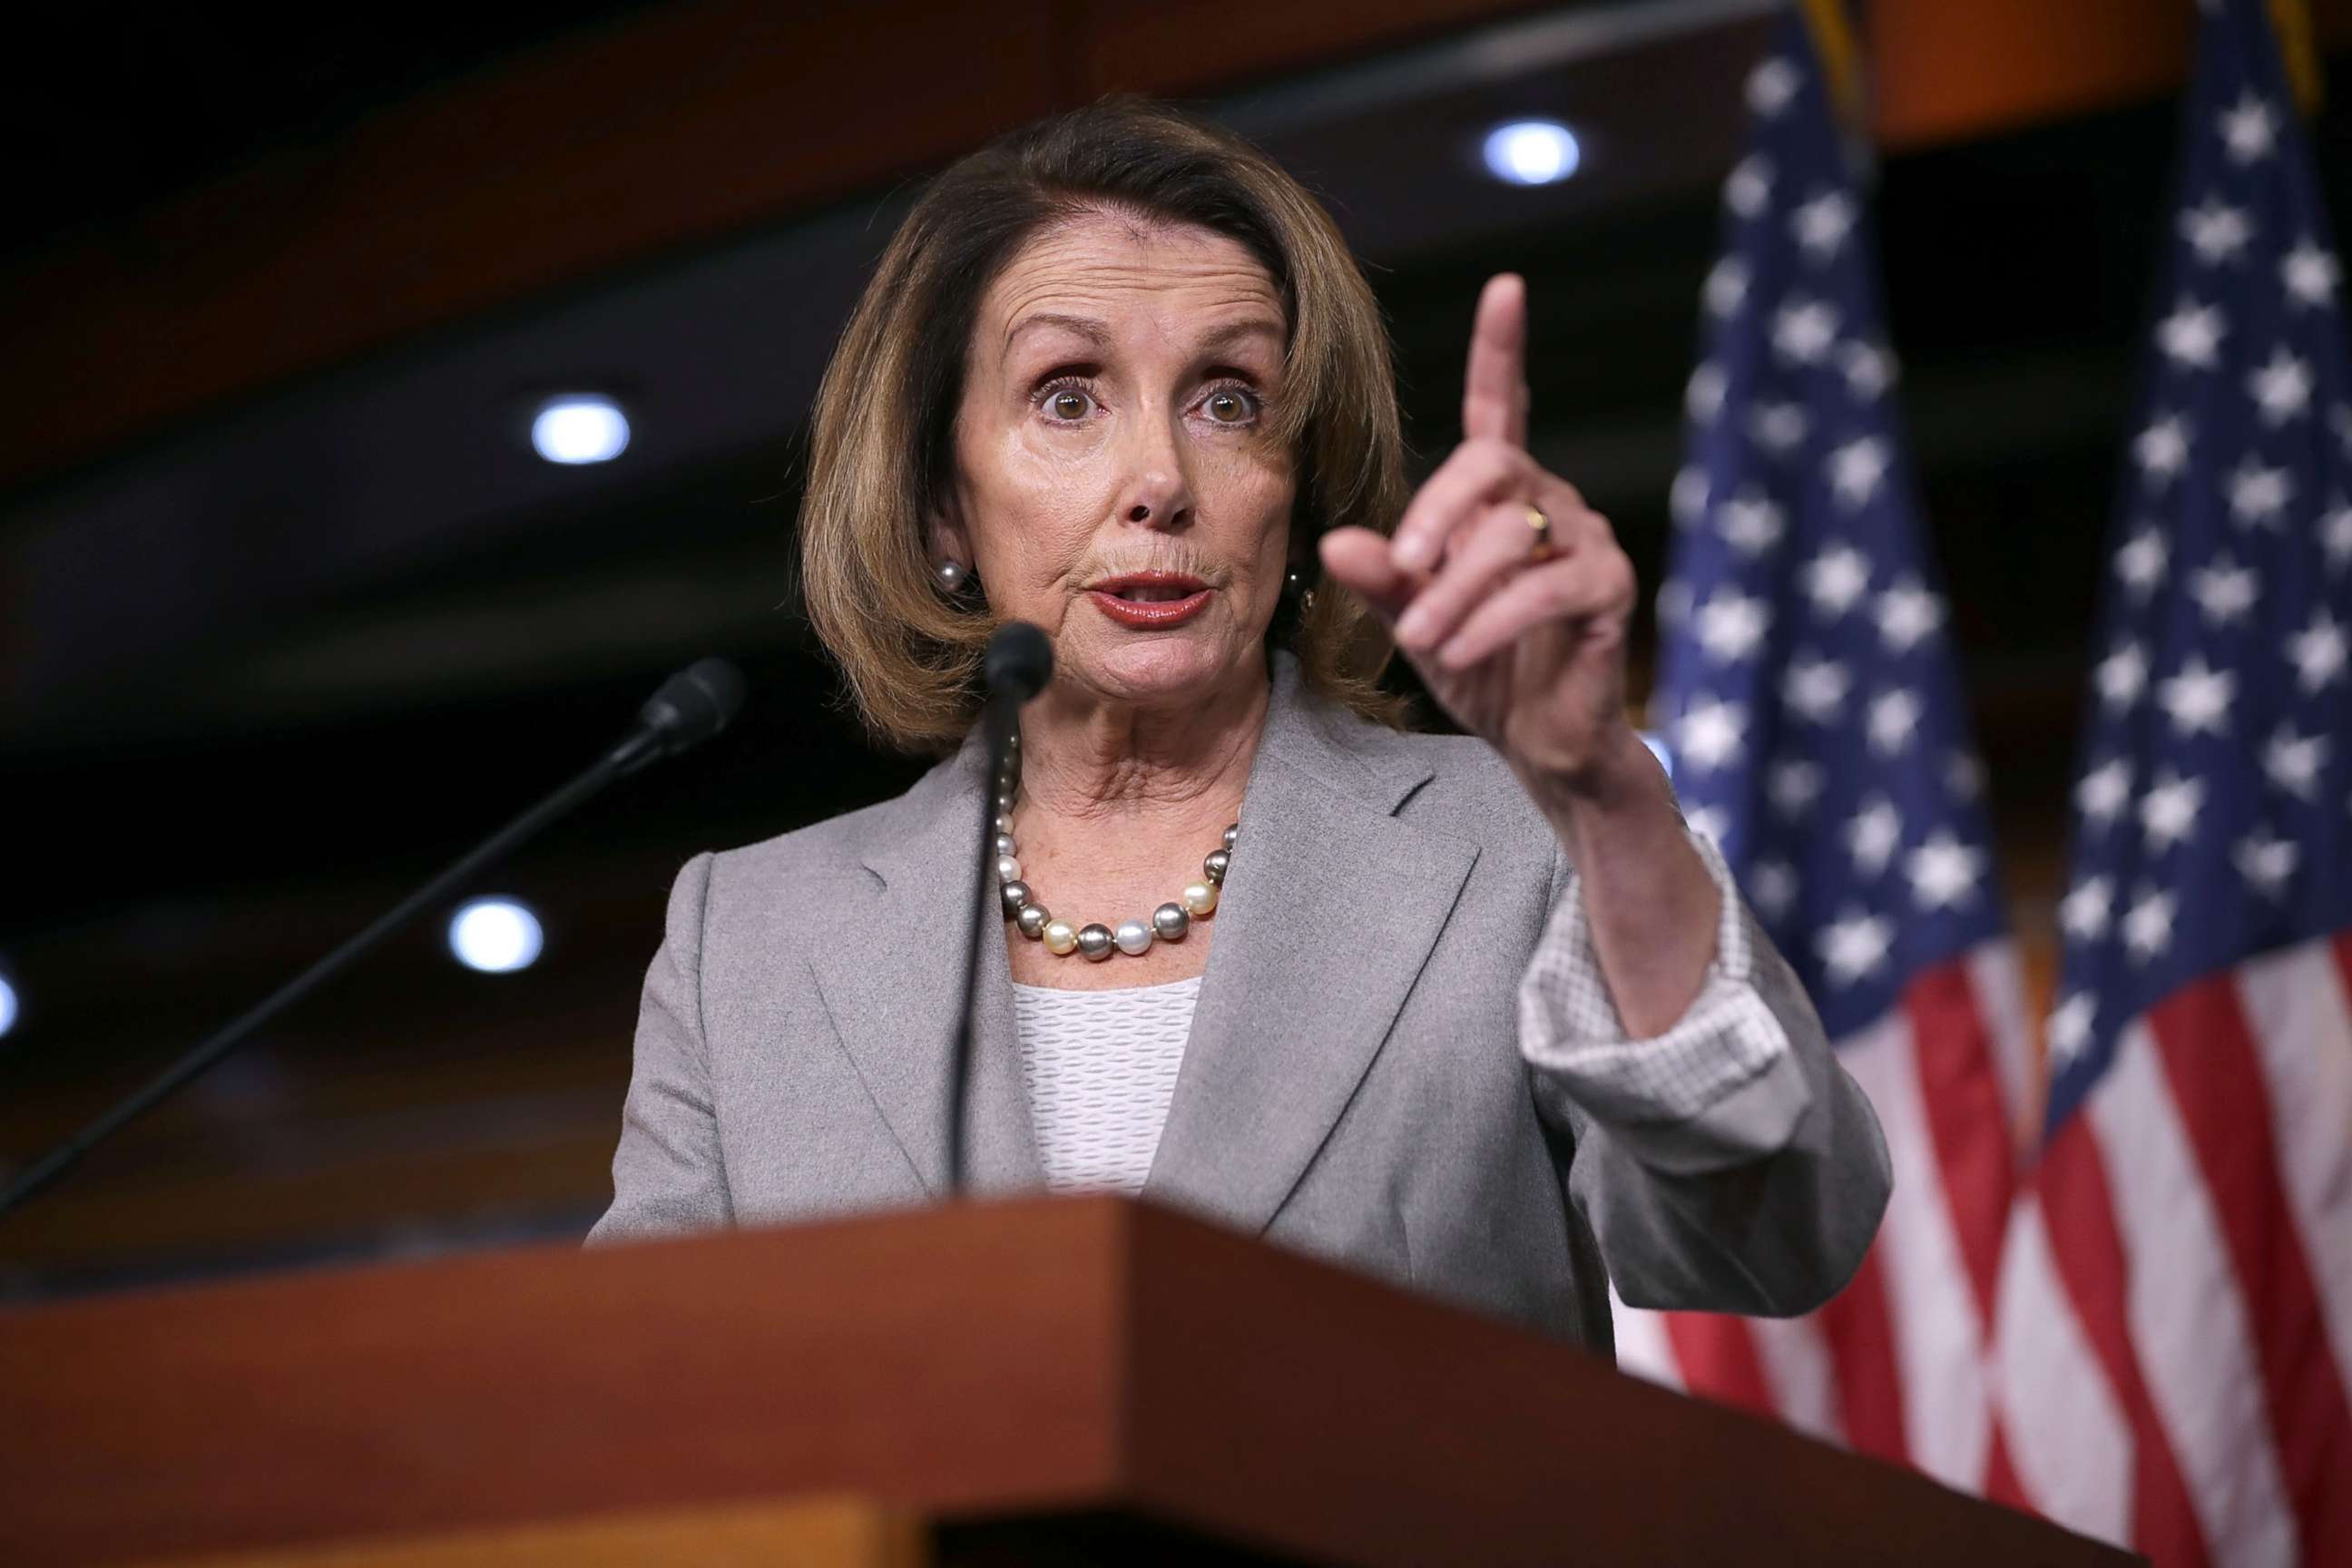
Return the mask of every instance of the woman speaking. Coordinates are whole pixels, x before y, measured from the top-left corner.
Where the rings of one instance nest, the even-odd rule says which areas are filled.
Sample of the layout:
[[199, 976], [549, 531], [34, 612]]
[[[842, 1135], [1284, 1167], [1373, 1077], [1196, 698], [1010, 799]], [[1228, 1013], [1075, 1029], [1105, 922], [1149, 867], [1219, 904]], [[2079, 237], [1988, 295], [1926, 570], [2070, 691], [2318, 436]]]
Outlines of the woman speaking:
[[[1526, 451], [1525, 289], [1509, 276], [1486, 286], [1469, 346], [1461, 446], [1409, 496], [1388, 345], [1373, 297], [1328, 216], [1295, 181], [1238, 139], [1160, 108], [1112, 101], [1028, 127], [958, 163], [930, 184], [891, 241], [836, 350], [818, 396], [801, 535], [806, 608], [877, 735], [947, 757], [901, 797], [684, 868], [646, 985], [610, 1207], [592, 1241], [920, 1202], [943, 1194], [960, 960], [982, 906], [971, 832], [993, 792], [1002, 917], [982, 931], [965, 1119], [977, 1191], [1111, 1189], [1142, 1195], [1602, 1348], [1610, 1344], [1609, 1281], [1632, 1304], [1782, 1315], [1820, 1306], [1855, 1269], [1885, 1206], [1890, 1169], [1874, 1116], [1709, 844], [1689, 833], [1625, 712], [1625, 633], [1636, 581], [1607, 523]], [[1052, 637], [1054, 679], [1023, 713], [1013, 765], [992, 778], [976, 730], [979, 651], [1003, 620], [1031, 621]], [[1394, 646], [1468, 737], [1406, 733], [1376, 679]]]

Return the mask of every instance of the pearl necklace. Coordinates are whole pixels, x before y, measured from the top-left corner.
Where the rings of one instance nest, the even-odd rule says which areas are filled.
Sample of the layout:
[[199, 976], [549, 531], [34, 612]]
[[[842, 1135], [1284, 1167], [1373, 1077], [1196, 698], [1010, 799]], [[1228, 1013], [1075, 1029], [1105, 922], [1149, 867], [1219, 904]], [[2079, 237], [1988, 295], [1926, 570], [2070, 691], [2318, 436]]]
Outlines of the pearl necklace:
[[1148, 952], [1156, 940], [1181, 941], [1193, 919], [1213, 915], [1238, 836], [1237, 823], [1223, 830], [1222, 847], [1204, 857], [1202, 879], [1185, 885], [1178, 900], [1159, 905], [1149, 919], [1128, 919], [1114, 929], [1097, 921], [1079, 926], [1067, 919], [1056, 917], [1036, 900], [1023, 876], [1011, 816], [1018, 791], [1019, 757], [1017, 734], [1011, 742], [1004, 768], [996, 781], [996, 869], [1004, 911], [1025, 938], [1041, 941], [1048, 951], [1062, 957], [1076, 952], [1091, 962], [1106, 962], [1116, 950], [1137, 957]]

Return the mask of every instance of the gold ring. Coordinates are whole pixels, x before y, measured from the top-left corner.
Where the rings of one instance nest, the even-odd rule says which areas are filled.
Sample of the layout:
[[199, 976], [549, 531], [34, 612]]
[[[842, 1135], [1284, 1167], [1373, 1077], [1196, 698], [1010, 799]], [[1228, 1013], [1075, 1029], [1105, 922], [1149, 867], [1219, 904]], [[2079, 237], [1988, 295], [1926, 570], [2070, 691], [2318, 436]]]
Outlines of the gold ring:
[[1554, 552], [1551, 538], [1552, 521], [1541, 509], [1530, 503], [1523, 506], [1525, 518], [1533, 534], [1533, 542], [1529, 554], [1531, 560], [1539, 561], [1549, 559]]

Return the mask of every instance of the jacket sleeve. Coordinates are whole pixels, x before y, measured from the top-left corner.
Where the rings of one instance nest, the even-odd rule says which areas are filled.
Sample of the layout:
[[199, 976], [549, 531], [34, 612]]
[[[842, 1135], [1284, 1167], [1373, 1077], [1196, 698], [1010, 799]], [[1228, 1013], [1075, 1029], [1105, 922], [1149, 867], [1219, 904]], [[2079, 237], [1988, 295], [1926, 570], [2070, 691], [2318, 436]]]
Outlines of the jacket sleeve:
[[1559, 857], [1552, 914], [1519, 990], [1520, 1041], [1538, 1112], [1566, 1135], [1568, 1191], [1595, 1234], [1619, 1296], [1631, 1306], [1783, 1316], [1819, 1308], [1850, 1280], [1874, 1235], [1891, 1187], [1891, 1163], [1869, 1101], [1838, 1063], [1799, 979], [1750, 914], [1714, 846], [1693, 835], [1723, 898], [1716, 952], [1700, 992], [1680, 1020], [1654, 1039], [1628, 1040], [1593, 952], [1576, 872]]
[[621, 1135], [613, 1163], [614, 1200], [586, 1238], [591, 1247], [637, 1237], [729, 1226], [733, 1220], [713, 1106], [709, 1061], [702, 1026], [699, 974], [703, 921], [712, 856], [706, 852], [688, 863], [676, 880], [669, 899], [664, 941], [651, 963], [644, 986]]

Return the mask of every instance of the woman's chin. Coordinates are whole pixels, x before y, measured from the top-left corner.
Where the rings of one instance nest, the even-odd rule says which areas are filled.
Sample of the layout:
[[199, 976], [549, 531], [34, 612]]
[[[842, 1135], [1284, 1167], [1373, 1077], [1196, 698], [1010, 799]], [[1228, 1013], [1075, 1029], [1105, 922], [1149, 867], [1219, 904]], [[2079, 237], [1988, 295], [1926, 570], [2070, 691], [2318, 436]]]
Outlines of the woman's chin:
[[1089, 638], [1090, 647], [1057, 648], [1070, 677], [1111, 700], [1154, 708], [1216, 700], [1243, 677], [1255, 649], [1234, 648], [1223, 637], [1171, 633], [1141, 636], [1128, 634], [1108, 644]]

